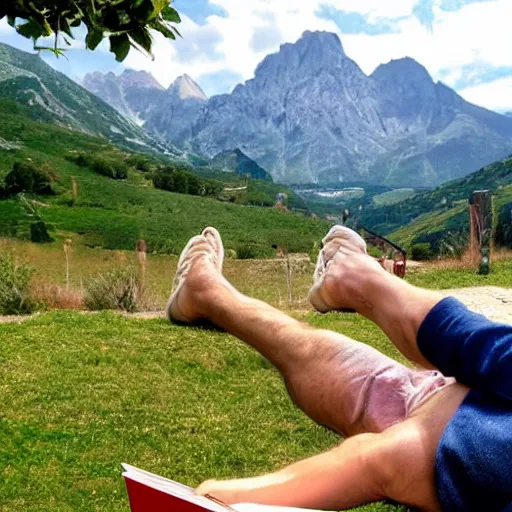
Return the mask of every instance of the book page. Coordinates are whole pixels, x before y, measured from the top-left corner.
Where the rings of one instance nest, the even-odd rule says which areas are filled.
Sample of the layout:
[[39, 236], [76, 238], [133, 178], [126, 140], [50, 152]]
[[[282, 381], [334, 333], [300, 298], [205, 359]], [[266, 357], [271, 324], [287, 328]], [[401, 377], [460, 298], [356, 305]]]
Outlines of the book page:
[[180, 498], [185, 501], [195, 504], [211, 512], [226, 512], [226, 507], [211, 500], [203, 496], [195, 494], [194, 489], [177, 482], [123, 463], [122, 465], [125, 470], [122, 476], [167, 494]]

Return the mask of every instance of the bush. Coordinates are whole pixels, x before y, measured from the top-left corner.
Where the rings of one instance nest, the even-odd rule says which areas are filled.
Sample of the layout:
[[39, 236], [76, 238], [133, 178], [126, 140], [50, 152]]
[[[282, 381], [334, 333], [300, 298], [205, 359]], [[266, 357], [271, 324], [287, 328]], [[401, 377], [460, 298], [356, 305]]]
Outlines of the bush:
[[37, 221], [30, 224], [30, 238], [32, 242], [37, 243], [49, 243], [54, 241], [48, 232], [48, 230], [45, 221]]
[[120, 310], [130, 312], [135, 312], [139, 310], [140, 292], [135, 273], [133, 269], [114, 269], [112, 271], [99, 275], [88, 283], [85, 288], [84, 303], [87, 308], [94, 311], [103, 310]]
[[150, 172], [152, 169], [152, 165], [150, 160], [142, 155], [134, 154], [128, 158], [127, 163], [132, 166], [139, 171], [146, 173]]
[[25, 161], [26, 162], [15, 162], [11, 171], [5, 176], [5, 191], [6, 195], [11, 196], [21, 192], [25, 192], [43, 195], [55, 195], [51, 187], [51, 180], [48, 174], [37, 168], [33, 163]]
[[153, 176], [153, 183], [155, 188], [177, 193], [201, 196], [217, 197], [222, 192], [224, 187], [222, 183], [214, 180], [202, 178], [182, 168], [167, 167], [156, 172]]
[[434, 259], [435, 255], [431, 248], [430, 243], [417, 243], [412, 246], [411, 252], [411, 256], [413, 260], [420, 261], [430, 260]]
[[79, 154], [68, 158], [78, 166], [88, 168], [99, 174], [118, 180], [128, 179], [128, 167], [122, 159], [101, 155], [97, 156], [84, 153]]
[[0, 255], [0, 314], [7, 315], [29, 314], [35, 309], [35, 305], [30, 296], [30, 284], [33, 271], [31, 268], [25, 265], [16, 265], [11, 257]]
[[237, 258], [242, 260], [247, 259], [255, 259], [256, 257], [256, 251], [254, 247], [254, 246], [246, 244], [239, 246], [236, 251]]

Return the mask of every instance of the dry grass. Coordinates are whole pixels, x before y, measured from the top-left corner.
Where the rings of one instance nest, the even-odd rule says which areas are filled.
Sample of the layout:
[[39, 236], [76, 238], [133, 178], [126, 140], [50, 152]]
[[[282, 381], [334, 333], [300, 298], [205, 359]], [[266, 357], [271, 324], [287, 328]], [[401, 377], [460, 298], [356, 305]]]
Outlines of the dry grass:
[[[25, 261], [35, 269], [33, 290], [36, 297], [47, 304], [50, 309], [83, 309], [82, 301], [83, 289], [91, 279], [116, 267], [139, 267], [138, 256], [135, 251], [114, 251], [95, 249], [74, 245], [72, 256], [69, 260], [69, 290], [66, 294], [66, 256], [60, 243], [40, 245], [14, 240], [0, 239], [0, 253], [5, 251], [13, 254], [17, 261]], [[311, 285], [314, 266], [307, 255], [290, 255], [290, 271], [288, 275], [286, 259], [264, 260], [241, 260], [225, 259], [224, 272], [227, 279], [243, 293], [267, 302], [282, 309], [307, 309], [306, 295]], [[144, 288], [144, 311], [163, 310], [170, 292], [178, 258], [174, 256], [148, 254], [145, 264], [146, 284]], [[290, 281], [291, 303], [288, 299], [288, 276]]]
[[[35, 269], [34, 288], [35, 297], [47, 303], [50, 309], [82, 309], [83, 288], [91, 279], [116, 267], [139, 267], [136, 251], [113, 251], [74, 246], [70, 266], [69, 292], [66, 292], [66, 259], [61, 244], [38, 245], [26, 242], [0, 239], [0, 253], [6, 251], [13, 254], [16, 260], [26, 262]], [[307, 255], [290, 255], [290, 272], [288, 276], [286, 259], [262, 260], [247, 260], [225, 259], [224, 272], [227, 279], [243, 293], [264, 301], [280, 309], [291, 311], [310, 309], [306, 299], [312, 280], [314, 266]], [[406, 279], [415, 284], [429, 288], [445, 288], [489, 284], [508, 286], [509, 263], [512, 259], [512, 250], [493, 250], [492, 260], [496, 265], [491, 267], [492, 283], [476, 276], [477, 264], [471, 264], [468, 253], [460, 259], [446, 259], [425, 263], [418, 268], [410, 268]], [[178, 258], [174, 256], [148, 254], [145, 264], [146, 282], [142, 311], [163, 311], [170, 292]], [[288, 298], [288, 278], [290, 282], [291, 302]]]
[[31, 294], [36, 303], [41, 304], [47, 309], [52, 310], [84, 310], [83, 291], [79, 289], [68, 289], [64, 286], [59, 285], [46, 282], [40, 278], [35, 278], [32, 283], [31, 290]]
[[[431, 262], [427, 262], [423, 265], [433, 270], [440, 270], [451, 269], [455, 270], [460, 269], [460, 270], [477, 269], [479, 263], [478, 258], [475, 262], [469, 249], [459, 258], [445, 258]], [[497, 249], [493, 249], [491, 253], [491, 263], [508, 260], [512, 259], [512, 249], [499, 248]]]

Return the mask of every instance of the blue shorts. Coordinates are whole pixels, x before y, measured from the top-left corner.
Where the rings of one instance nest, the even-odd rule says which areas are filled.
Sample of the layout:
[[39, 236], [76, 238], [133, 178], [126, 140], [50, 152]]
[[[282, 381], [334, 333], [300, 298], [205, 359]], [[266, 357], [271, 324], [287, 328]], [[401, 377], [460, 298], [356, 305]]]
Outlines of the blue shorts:
[[512, 326], [494, 323], [482, 316], [471, 312], [461, 302], [449, 297], [436, 305], [426, 317], [418, 333], [418, 345], [423, 355], [445, 375], [454, 377], [472, 389], [443, 433], [436, 454], [436, 480], [438, 495], [443, 511], [450, 512], [486, 511], [512, 512]]

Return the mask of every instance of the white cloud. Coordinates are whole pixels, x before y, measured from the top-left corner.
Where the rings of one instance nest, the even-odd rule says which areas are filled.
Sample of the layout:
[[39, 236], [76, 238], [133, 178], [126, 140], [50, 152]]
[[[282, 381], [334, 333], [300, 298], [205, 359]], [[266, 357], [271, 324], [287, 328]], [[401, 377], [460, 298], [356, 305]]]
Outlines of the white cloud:
[[[174, 41], [165, 40], [160, 34], [155, 35], [154, 62], [133, 51], [125, 62], [125, 66], [150, 71], [166, 87], [179, 75], [187, 73], [201, 84], [201, 76], [222, 72], [247, 80], [253, 76], [255, 68], [267, 54], [277, 51], [280, 44], [297, 40], [305, 30], [325, 30], [337, 33], [342, 40], [346, 53], [358, 63], [368, 75], [380, 64], [409, 55], [425, 66], [435, 79], [441, 79], [452, 87], [473, 65], [476, 70], [512, 66], [512, 32], [509, 28], [512, 11], [512, 0], [495, 0], [469, 4], [454, 12], [443, 11], [440, 7], [441, 0], [434, 0], [434, 24], [431, 32], [412, 14], [417, 0], [209, 0], [226, 12], [226, 17], [210, 15], [201, 26], [184, 15], [180, 28], [185, 39]], [[319, 18], [316, 14], [322, 4], [338, 9], [361, 14], [370, 22], [380, 17], [397, 20], [397, 33], [370, 36], [363, 34], [342, 34], [334, 21]], [[493, 86], [499, 96], [500, 80], [486, 85], [485, 91], [493, 96]], [[478, 102], [488, 105], [483, 92]], [[0, 34], [5, 27], [5, 19], [0, 25]], [[512, 94], [508, 103], [512, 110]], [[255, 36], [260, 38], [255, 45]]]
[[503, 66], [512, 65], [512, 55], [508, 49], [512, 46], [512, 32], [508, 28], [512, 7], [510, 0], [496, 0], [492, 2], [470, 4], [455, 12], [446, 12], [435, 8], [435, 20], [432, 33], [426, 29], [415, 17], [399, 22], [400, 33], [374, 36], [358, 35], [348, 35], [343, 38], [346, 51], [368, 74], [380, 63], [405, 56], [413, 57], [427, 68], [435, 78], [441, 70], [450, 69], [453, 74], [459, 68], [479, 62], [495, 66]]
[[[447, 83], [454, 84], [463, 67], [476, 63], [497, 66], [512, 65], [512, 32], [508, 28], [512, 7], [511, 0], [496, 0], [468, 5], [455, 12], [442, 11], [439, 6], [441, 0], [436, 0], [434, 28], [430, 31], [411, 13], [418, 0], [406, 0], [387, 2], [374, 0], [209, 0], [227, 13], [226, 17], [210, 16], [202, 27], [185, 16], [180, 29], [185, 37], [184, 46], [158, 37], [155, 47], [156, 60], [150, 63], [141, 56], [129, 56], [126, 65], [151, 71], [165, 86], [185, 71], [199, 81], [202, 75], [223, 71], [227, 71], [248, 79], [252, 77], [256, 67], [267, 54], [278, 50], [280, 44], [297, 40], [305, 30], [326, 30], [338, 33], [347, 53], [369, 74], [380, 64], [395, 58], [411, 56], [424, 65], [435, 78], [442, 77]], [[372, 36], [368, 35], [343, 35], [333, 21], [317, 18], [316, 13], [321, 5], [329, 5], [340, 10], [359, 13], [371, 20], [380, 17], [397, 18], [398, 33]], [[221, 54], [223, 59], [214, 58], [207, 53], [193, 50], [194, 42], [199, 40], [206, 30], [220, 37], [213, 41], [209, 49]], [[273, 34], [272, 38], [259, 44], [254, 44], [255, 33]], [[204, 36], [202, 44], [208, 46], [208, 38]], [[191, 41], [190, 46], [186, 47], [187, 41]]]
[[467, 101], [497, 111], [503, 112], [512, 110], [512, 76], [504, 78], [498, 79], [488, 83], [482, 84], [462, 90], [460, 93]]

